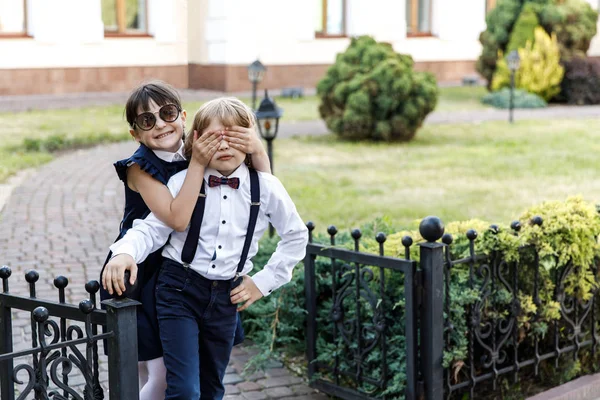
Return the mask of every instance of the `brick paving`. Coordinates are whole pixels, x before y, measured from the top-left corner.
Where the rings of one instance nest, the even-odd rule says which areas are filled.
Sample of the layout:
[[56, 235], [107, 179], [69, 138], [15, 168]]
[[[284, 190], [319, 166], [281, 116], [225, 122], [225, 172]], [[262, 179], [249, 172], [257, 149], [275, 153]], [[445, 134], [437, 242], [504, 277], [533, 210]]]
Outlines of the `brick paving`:
[[[23, 274], [32, 268], [39, 272], [39, 279], [36, 288], [38, 298], [58, 301], [58, 294], [53, 285], [54, 278], [59, 275], [67, 276], [70, 282], [66, 289], [66, 301], [75, 304], [88, 297], [83, 287], [87, 281], [97, 279], [108, 248], [116, 236], [123, 207], [123, 188], [112, 167], [112, 161], [128, 156], [135, 150], [135, 143], [127, 142], [75, 151], [61, 156], [26, 176], [19, 186], [15, 187], [0, 214], [0, 265], [9, 265], [13, 272], [9, 282], [11, 293], [26, 295], [30, 292]], [[234, 350], [225, 379], [227, 383], [227, 400], [280, 398], [301, 399], [326, 399], [307, 386], [305, 380], [292, 374], [278, 365], [264, 373], [255, 374], [247, 380], [241, 377], [244, 364], [252, 356], [247, 348], [237, 346]], [[24, 312], [13, 312], [14, 350], [21, 350], [31, 346], [31, 330], [29, 313]], [[106, 358], [101, 356], [101, 382], [107, 390]], [[69, 378], [72, 384], [82, 384], [82, 378]]]

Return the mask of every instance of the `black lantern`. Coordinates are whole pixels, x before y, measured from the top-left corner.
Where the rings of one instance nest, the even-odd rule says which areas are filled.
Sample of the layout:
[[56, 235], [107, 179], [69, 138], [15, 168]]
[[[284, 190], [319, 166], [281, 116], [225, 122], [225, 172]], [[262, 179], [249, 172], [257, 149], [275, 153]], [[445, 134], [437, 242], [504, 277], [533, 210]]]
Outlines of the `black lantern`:
[[509, 122], [513, 123], [514, 96], [515, 82], [515, 75], [520, 66], [520, 58], [517, 50], [512, 50], [507, 57], [507, 64], [510, 71], [510, 88], [509, 111]]
[[266, 67], [258, 60], [256, 60], [248, 66], [248, 78], [252, 85], [252, 108], [256, 110], [256, 90], [257, 86], [262, 80], [266, 71]]
[[[283, 110], [276, 105], [274, 100], [269, 98], [267, 89], [265, 92], [265, 98], [262, 100], [258, 109], [255, 113], [259, 132], [262, 138], [267, 141], [267, 151], [272, 173], [273, 173], [272, 141], [276, 138], [278, 132], [279, 120], [283, 114]], [[273, 227], [269, 224], [269, 234], [271, 238], [273, 235]]]

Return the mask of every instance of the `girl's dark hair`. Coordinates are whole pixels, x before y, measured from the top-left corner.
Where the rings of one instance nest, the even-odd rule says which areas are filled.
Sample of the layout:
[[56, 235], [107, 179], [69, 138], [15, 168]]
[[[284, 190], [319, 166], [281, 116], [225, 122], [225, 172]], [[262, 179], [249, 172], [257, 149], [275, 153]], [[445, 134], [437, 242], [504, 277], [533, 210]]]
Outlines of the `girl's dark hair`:
[[133, 127], [135, 119], [138, 114], [138, 107], [145, 111], [149, 111], [149, 104], [152, 99], [159, 107], [167, 104], [175, 104], [180, 110], [182, 107], [180, 97], [176, 89], [168, 83], [158, 80], [154, 80], [143, 83], [132, 91], [126, 103], [125, 110], [125, 116], [130, 127]]

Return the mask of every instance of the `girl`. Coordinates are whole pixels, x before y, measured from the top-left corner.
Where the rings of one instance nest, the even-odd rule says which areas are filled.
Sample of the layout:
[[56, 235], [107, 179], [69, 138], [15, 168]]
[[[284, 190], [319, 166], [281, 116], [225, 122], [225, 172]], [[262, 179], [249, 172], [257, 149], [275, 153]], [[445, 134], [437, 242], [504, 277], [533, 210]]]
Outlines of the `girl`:
[[[114, 164], [118, 175], [125, 185], [125, 209], [117, 240], [123, 237], [135, 219], [143, 219], [151, 212], [170, 227], [178, 231], [185, 230], [191, 217], [200, 189], [205, 168], [223, 140], [227, 140], [230, 146], [252, 155], [252, 161], [256, 169], [270, 173], [269, 161], [260, 140], [252, 128], [229, 127], [224, 130], [213, 130], [199, 136], [197, 131], [193, 132], [193, 144], [189, 163], [183, 153], [183, 139], [187, 112], [182, 109], [179, 95], [173, 87], [161, 81], [153, 81], [141, 85], [132, 92], [126, 103], [125, 112], [131, 136], [141, 144], [132, 156]], [[162, 260], [159, 250], [148, 257], [139, 267], [138, 280], [127, 296], [141, 301], [142, 305], [138, 310], [138, 351], [140, 386], [140, 400], [164, 399], [166, 384], [166, 372], [163, 361], [155, 308], [154, 290], [157, 272]], [[169, 177], [186, 168], [191, 171], [177, 196], [173, 198], [166, 185]], [[108, 298], [114, 294], [112, 288], [101, 292], [102, 299]], [[237, 342], [243, 341], [243, 333], [240, 329], [236, 334]], [[101, 279], [106, 279], [103, 267]]]

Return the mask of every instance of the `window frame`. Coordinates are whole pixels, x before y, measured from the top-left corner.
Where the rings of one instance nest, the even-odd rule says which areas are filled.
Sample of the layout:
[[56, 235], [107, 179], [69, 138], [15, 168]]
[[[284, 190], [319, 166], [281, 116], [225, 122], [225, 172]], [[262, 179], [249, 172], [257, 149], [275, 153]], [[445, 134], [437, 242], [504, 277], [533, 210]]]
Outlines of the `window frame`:
[[144, 0], [145, 14], [144, 12], [145, 20], [145, 32], [141, 31], [132, 32], [128, 32], [126, 26], [126, 5], [125, 0], [115, 0], [117, 31], [108, 31], [104, 28], [104, 38], [115, 38], [124, 37], [128, 38], [143, 37], [151, 37], [148, 31], [148, 0]]
[[[430, 26], [430, 30], [426, 31], [418, 31], [419, 19], [419, 0], [405, 0], [410, 6], [410, 15], [406, 15], [407, 25], [407, 29], [406, 34], [407, 38], [426, 37], [430, 37], [434, 36], [432, 32], [431, 26], [432, 22], [433, 0], [427, 0], [430, 1], [429, 13], [428, 17]], [[409, 32], [409, 26], [413, 28], [413, 32]]]
[[23, 8], [23, 32], [4, 32], [0, 31], [0, 39], [25, 38], [29, 38], [33, 37], [28, 33], [28, 21], [27, 4], [27, 0], [22, 0]]
[[328, 4], [328, 0], [321, 0], [322, 12], [322, 23], [323, 31], [315, 31], [315, 38], [343, 38], [348, 37], [347, 32], [347, 0], [342, 0], [342, 34], [331, 34], [326, 31], [327, 27], [327, 20], [328, 12], [327, 14]]

